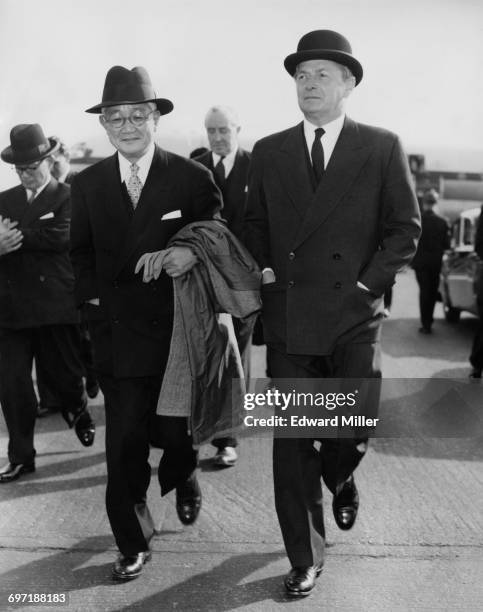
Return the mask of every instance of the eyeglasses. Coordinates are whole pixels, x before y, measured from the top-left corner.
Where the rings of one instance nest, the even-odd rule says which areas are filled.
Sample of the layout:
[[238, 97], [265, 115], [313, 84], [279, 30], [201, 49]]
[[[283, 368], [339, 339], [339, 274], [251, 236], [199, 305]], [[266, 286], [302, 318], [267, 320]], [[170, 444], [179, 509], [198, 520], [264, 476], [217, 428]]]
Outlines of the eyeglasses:
[[44, 160], [40, 160], [29, 166], [21, 166], [15, 165], [14, 169], [19, 175], [25, 172], [32, 172], [36, 170]]
[[132, 125], [136, 127], [140, 127], [146, 123], [150, 115], [156, 111], [153, 110], [145, 114], [140, 111], [136, 111], [127, 117], [121, 115], [115, 114], [108, 116], [103, 115], [103, 120], [111, 127], [115, 129], [119, 129], [123, 127], [128, 120]]

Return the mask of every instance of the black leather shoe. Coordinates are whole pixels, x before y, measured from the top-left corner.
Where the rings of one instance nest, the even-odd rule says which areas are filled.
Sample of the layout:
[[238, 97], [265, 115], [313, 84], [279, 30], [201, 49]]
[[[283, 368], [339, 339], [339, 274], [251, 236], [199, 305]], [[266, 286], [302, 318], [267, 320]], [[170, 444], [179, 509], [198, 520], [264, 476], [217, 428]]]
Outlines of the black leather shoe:
[[192, 476], [184, 483], [176, 488], [176, 511], [181, 522], [186, 525], [193, 524], [196, 520], [199, 514], [201, 508], [202, 500], [201, 490], [197, 481], [196, 476]]
[[26, 464], [18, 463], [9, 463], [0, 470], [0, 483], [7, 483], [16, 480], [24, 474], [34, 472], [35, 470], [35, 462]]
[[146, 552], [141, 552], [134, 555], [125, 556], [120, 554], [112, 569], [112, 578], [115, 580], [131, 580], [137, 577], [141, 574], [144, 564], [151, 560], [151, 551], [144, 551]]
[[87, 375], [85, 384], [86, 392], [89, 398], [93, 399], [96, 398], [99, 393], [100, 388], [97, 379], [91, 375]]
[[310, 594], [315, 585], [315, 581], [320, 575], [322, 571], [322, 563], [313, 566], [293, 567], [284, 580], [284, 584], [287, 595], [294, 597], [304, 597]]
[[333, 512], [336, 523], [341, 530], [348, 530], [352, 528], [356, 520], [359, 504], [359, 497], [353, 475], [351, 475], [348, 480], [344, 483], [340, 492], [334, 496], [332, 504]]
[[74, 415], [66, 409], [62, 410], [62, 416], [70, 428], [74, 427], [77, 436], [82, 445], [87, 447], [93, 444], [95, 436], [95, 425], [86, 407], [83, 407]]
[[469, 378], [472, 379], [481, 379], [482, 377], [482, 369], [478, 368], [473, 368], [473, 369], [469, 375]]
[[432, 334], [432, 330], [431, 327], [424, 326], [418, 329], [419, 333], [427, 335]]

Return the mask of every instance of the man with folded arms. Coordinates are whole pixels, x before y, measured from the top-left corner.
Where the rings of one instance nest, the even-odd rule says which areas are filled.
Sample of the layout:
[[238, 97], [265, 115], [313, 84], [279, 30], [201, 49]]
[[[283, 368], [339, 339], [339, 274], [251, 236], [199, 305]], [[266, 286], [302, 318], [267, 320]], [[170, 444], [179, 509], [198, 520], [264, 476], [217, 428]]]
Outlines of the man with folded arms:
[[[419, 212], [405, 155], [397, 136], [387, 131], [354, 122], [345, 115], [345, 102], [362, 78], [362, 66], [352, 53], [350, 44], [340, 33], [319, 29], [302, 36], [296, 52], [285, 58], [284, 67], [294, 79], [298, 102], [305, 119], [299, 125], [260, 140], [253, 149], [248, 192], [245, 243], [263, 270], [262, 317], [272, 378], [380, 378], [380, 339], [384, 291], [393, 284], [396, 273], [412, 259], [420, 231]], [[284, 582], [288, 596], [299, 597], [310, 593], [323, 566], [325, 542], [321, 478], [333, 495], [333, 514], [338, 527], [347, 531], [355, 524], [358, 508], [358, 495], [353, 473], [368, 447], [366, 434], [342, 439], [322, 439], [318, 447], [312, 437], [274, 439], [274, 480], [276, 508], [291, 568]]]
[[160, 116], [173, 111], [171, 100], [156, 97], [148, 74], [144, 68], [115, 66], [108, 71], [101, 102], [86, 111], [100, 115], [99, 120], [116, 151], [114, 155], [84, 170], [73, 181], [72, 255], [77, 283], [77, 300], [85, 309], [94, 349], [94, 365], [105, 400], [106, 420], [106, 453], [108, 478], [106, 496], [107, 512], [120, 554], [113, 568], [113, 579], [128, 580], [137, 577], [151, 556], [150, 543], [155, 527], [145, 500], [151, 473], [148, 460], [150, 443], [165, 450], [157, 472], [163, 496], [175, 487], [177, 513], [184, 525], [196, 521], [201, 505], [201, 493], [196, 477], [197, 453], [193, 448], [188, 415], [180, 410], [157, 416], [156, 408], [170, 347], [173, 323], [174, 300], [172, 279], [187, 273], [196, 263], [196, 258], [189, 247], [171, 247], [163, 262], [163, 271], [158, 279], [144, 284], [142, 275], [136, 273], [136, 263], [145, 253], [163, 250], [176, 232], [191, 222], [212, 219], [221, 206], [220, 194], [209, 172], [198, 164], [155, 146], [154, 139]]
[[37, 410], [37, 402], [32, 379], [33, 358], [43, 361], [45, 379], [61, 401], [63, 415], [84, 446], [93, 445], [95, 428], [88, 411], [82, 380], [83, 368], [80, 356], [80, 337], [74, 295], [74, 277], [69, 255], [70, 187], [57, 182], [51, 175], [52, 156], [59, 144], [53, 139], [47, 139], [38, 124], [23, 124], [13, 127], [10, 134], [11, 145], [1, 152], [2, 160], [15, 166], [21, 185], [0, 193], [0, 401], [9, 433], [8, 457], [9, 462], [0, 472], [0, 483], [8, 483], [35, 469], [34, 429]]

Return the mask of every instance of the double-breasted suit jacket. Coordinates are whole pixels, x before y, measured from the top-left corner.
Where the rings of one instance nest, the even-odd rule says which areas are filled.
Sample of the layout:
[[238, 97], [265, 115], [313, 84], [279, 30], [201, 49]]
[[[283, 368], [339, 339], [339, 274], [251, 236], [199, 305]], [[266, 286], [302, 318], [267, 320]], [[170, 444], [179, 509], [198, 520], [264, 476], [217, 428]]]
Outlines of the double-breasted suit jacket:
[[[373, 319], [385, 289], [393, 284], [395, 275], [414, 255], [420, 230], [419, 211], [406, 158], [397, 136], [385, 130], [360, 124], [347, 118], [319, 185], [314, 189], [302, 124], [258, 141], [252, 153], [244, 241], [262, 268], [272, 267], [277, 282], [263, 286], [263, 319], [267, 343], [283, 345], [288, 353], [315, 355], [329, 355], [338, 340], [353, 329]], [[357, 287], [358, 280], [368, 288], [369, 292]]]
[[32, 203], [28, 203], [25, 188], [20, 185], [0, 193], [0, 215], [18, 222], [18, 229], [22, 230], [23, 240], [21, 248], [0, 258], [0, 328], [19, 329], [61, 324], [73, 324], [79, 322], [74, 296], [74, 276], [69, 256], [70, 188], [52, 178], [49, 183]]
[[72, 257], [76, 274], [76, 294], [79, 305], [95, 298], [100, 298], [99, 306], [87, 305], [87, 314], [95, 350], [95, 366], [98, 371], [116, 378], [162, 375], [169, 349], [173, 314], [173, 296], [172, 279], [163, 272], [158, 280], [145, 284], [142, 279], [142, 273], [134, 274], [136, 263], [143, 254], [164, 249], [172, 235], [185, 225], [196, 220], [211, 219], [221, 206], [220, 194], [209, 173], [198, 164], [179, 156], [156, 147], [151, 166], [137, 206], [134, 211], [125, 187], [121, 182], [116, 154], [86, 169], [75, 177], [72, 186]]
[[[240, 240], [242, 238], [244, 219], [246, 207], [247, 185], [248, 172], [251, 157], [250, 153], [238, 147], [233, 167], [228, 176], [223, 186], [219, 186], [222, 192], [223, 198], [223, 205], [222, 216], [227, 222], [229, 228]], [[211, 152], [208, 152], [195, 159], [199, 162], [214, 173], [213, 157]]]

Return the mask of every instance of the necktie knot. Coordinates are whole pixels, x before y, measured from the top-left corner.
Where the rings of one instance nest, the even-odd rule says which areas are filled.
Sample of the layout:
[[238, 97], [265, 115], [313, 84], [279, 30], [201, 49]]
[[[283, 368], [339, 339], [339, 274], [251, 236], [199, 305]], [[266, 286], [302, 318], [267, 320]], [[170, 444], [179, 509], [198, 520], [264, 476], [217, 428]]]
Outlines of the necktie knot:
[[143, 185], [138, 175], [139, 167], [136, 163], [132, 163], [130, 167], [131, 173], [129, 180], [126, 186], [130, 198], [134, 208], [135, 208], [140, 198], [141, 193]]
[[316, 139], [320, 139], [325, 133], [325, 130], [322, 128], [320, 127], [315, 129], [315, 137]]

